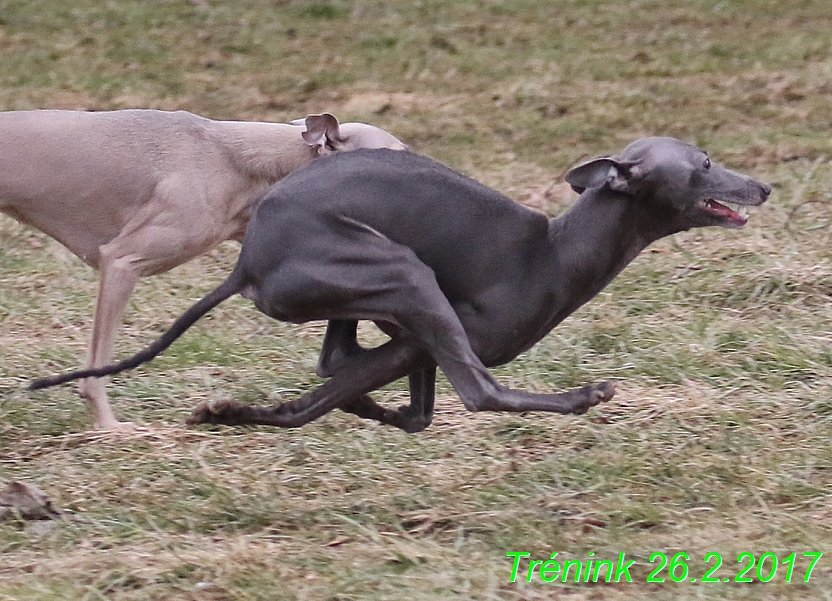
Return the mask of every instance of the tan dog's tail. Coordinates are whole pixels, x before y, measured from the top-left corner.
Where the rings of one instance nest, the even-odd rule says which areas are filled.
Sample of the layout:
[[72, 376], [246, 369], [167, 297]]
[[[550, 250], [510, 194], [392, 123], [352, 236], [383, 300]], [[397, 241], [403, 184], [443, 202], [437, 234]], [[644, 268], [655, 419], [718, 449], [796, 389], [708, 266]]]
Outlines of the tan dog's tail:
[[129, 358], [116, 363], [101, 367], [74, 371], [63, 374], [37, 379], [31, 382], [28, 389], [33, 390], [41, 389], [88, 377], [101, 377], [119, 373], [134, 368], [143, 363], [150, 361], [165, 350], [192, 325], [203, 316], [223, 301], [241, 291], [244, 286], [244, 279], [236, 268], [220, 285], [188, 309], [173, 323], [171, 327], [156, 340], [147, 347]]

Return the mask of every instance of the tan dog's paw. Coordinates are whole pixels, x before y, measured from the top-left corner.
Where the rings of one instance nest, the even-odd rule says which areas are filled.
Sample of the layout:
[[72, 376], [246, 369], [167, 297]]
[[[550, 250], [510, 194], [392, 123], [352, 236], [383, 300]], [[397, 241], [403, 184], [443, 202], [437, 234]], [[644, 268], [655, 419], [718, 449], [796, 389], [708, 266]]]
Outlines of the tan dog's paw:
[[94, 429], [99, 432], [124, 433], [129, 434], [137, 430], [137, 426], [132, 422], [127, 422], [113, 421], [111, 422], [96, 422], [94, 425]]

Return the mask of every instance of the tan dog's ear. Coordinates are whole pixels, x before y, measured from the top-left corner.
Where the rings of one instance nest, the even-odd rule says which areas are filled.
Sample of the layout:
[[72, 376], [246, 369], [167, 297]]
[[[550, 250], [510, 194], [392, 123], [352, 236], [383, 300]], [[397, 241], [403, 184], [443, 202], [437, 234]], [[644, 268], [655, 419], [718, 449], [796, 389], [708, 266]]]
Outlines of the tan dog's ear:
[[305, 119], [306, 130], [302, 134], [303, 139], [309, 146], [313, 148], [317, 156], [324, 156], [342, 148], [345, 141], [341, 136], [339, 121], [335, 116], [329, 113], [321, 113], [323, 114], [308, 115]]

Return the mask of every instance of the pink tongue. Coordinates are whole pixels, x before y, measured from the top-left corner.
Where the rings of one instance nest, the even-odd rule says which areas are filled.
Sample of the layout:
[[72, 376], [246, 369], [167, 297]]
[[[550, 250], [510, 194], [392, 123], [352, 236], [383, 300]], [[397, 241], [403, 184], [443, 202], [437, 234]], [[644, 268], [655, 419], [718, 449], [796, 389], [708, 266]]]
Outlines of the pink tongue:
[[705, 202], [707, 206], [713, 213], [733, 220], [746, 220], [741, 215], [728, 207], [710, 199]]

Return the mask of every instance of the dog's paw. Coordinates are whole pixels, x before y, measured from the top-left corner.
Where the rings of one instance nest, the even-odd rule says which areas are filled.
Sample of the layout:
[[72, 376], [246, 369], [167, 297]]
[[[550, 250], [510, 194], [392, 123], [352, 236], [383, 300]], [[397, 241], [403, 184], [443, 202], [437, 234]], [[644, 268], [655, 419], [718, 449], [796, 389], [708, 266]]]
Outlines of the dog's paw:
[[615, 388], [613, 384], [609, 382], [600, 382], [602, 383], [589, 385], [577, 390], [577, 403], [571, 413], [581, 415], [587, 412], [589, 408], [612, 399], [615, 393]]
[[593, 402], [593, 406], [602, 402], [606, 402], [612, 399], [616, 392], [614, 384], [610, 382], [601, 382], [601, 383], [594, 385], [591, 394]]
[[397, 410], [388, 412], [387, 418], [389, 424], [399, 428], [408, 433], [416, 433], [425, 430], [432, 422], [433, 412], [426, 415], [420, 412], [414, 412], [410, 405], [402, 405]]
[[209, 424], [228, 424], [230, 419], [239, 409], [242, 405], [236, 401], [227, 399], [212, 402], [204, 401], [200, 402], [195, 408], [190, 416], [186, 420], [186, 425]]
[[129, 434], [135, 432], [138, 427], [132, 422], [122, 422], [115, 420], [110, 421], [96, 421], [93, 428], [97, 431], [102, 432], [122, 434]]

